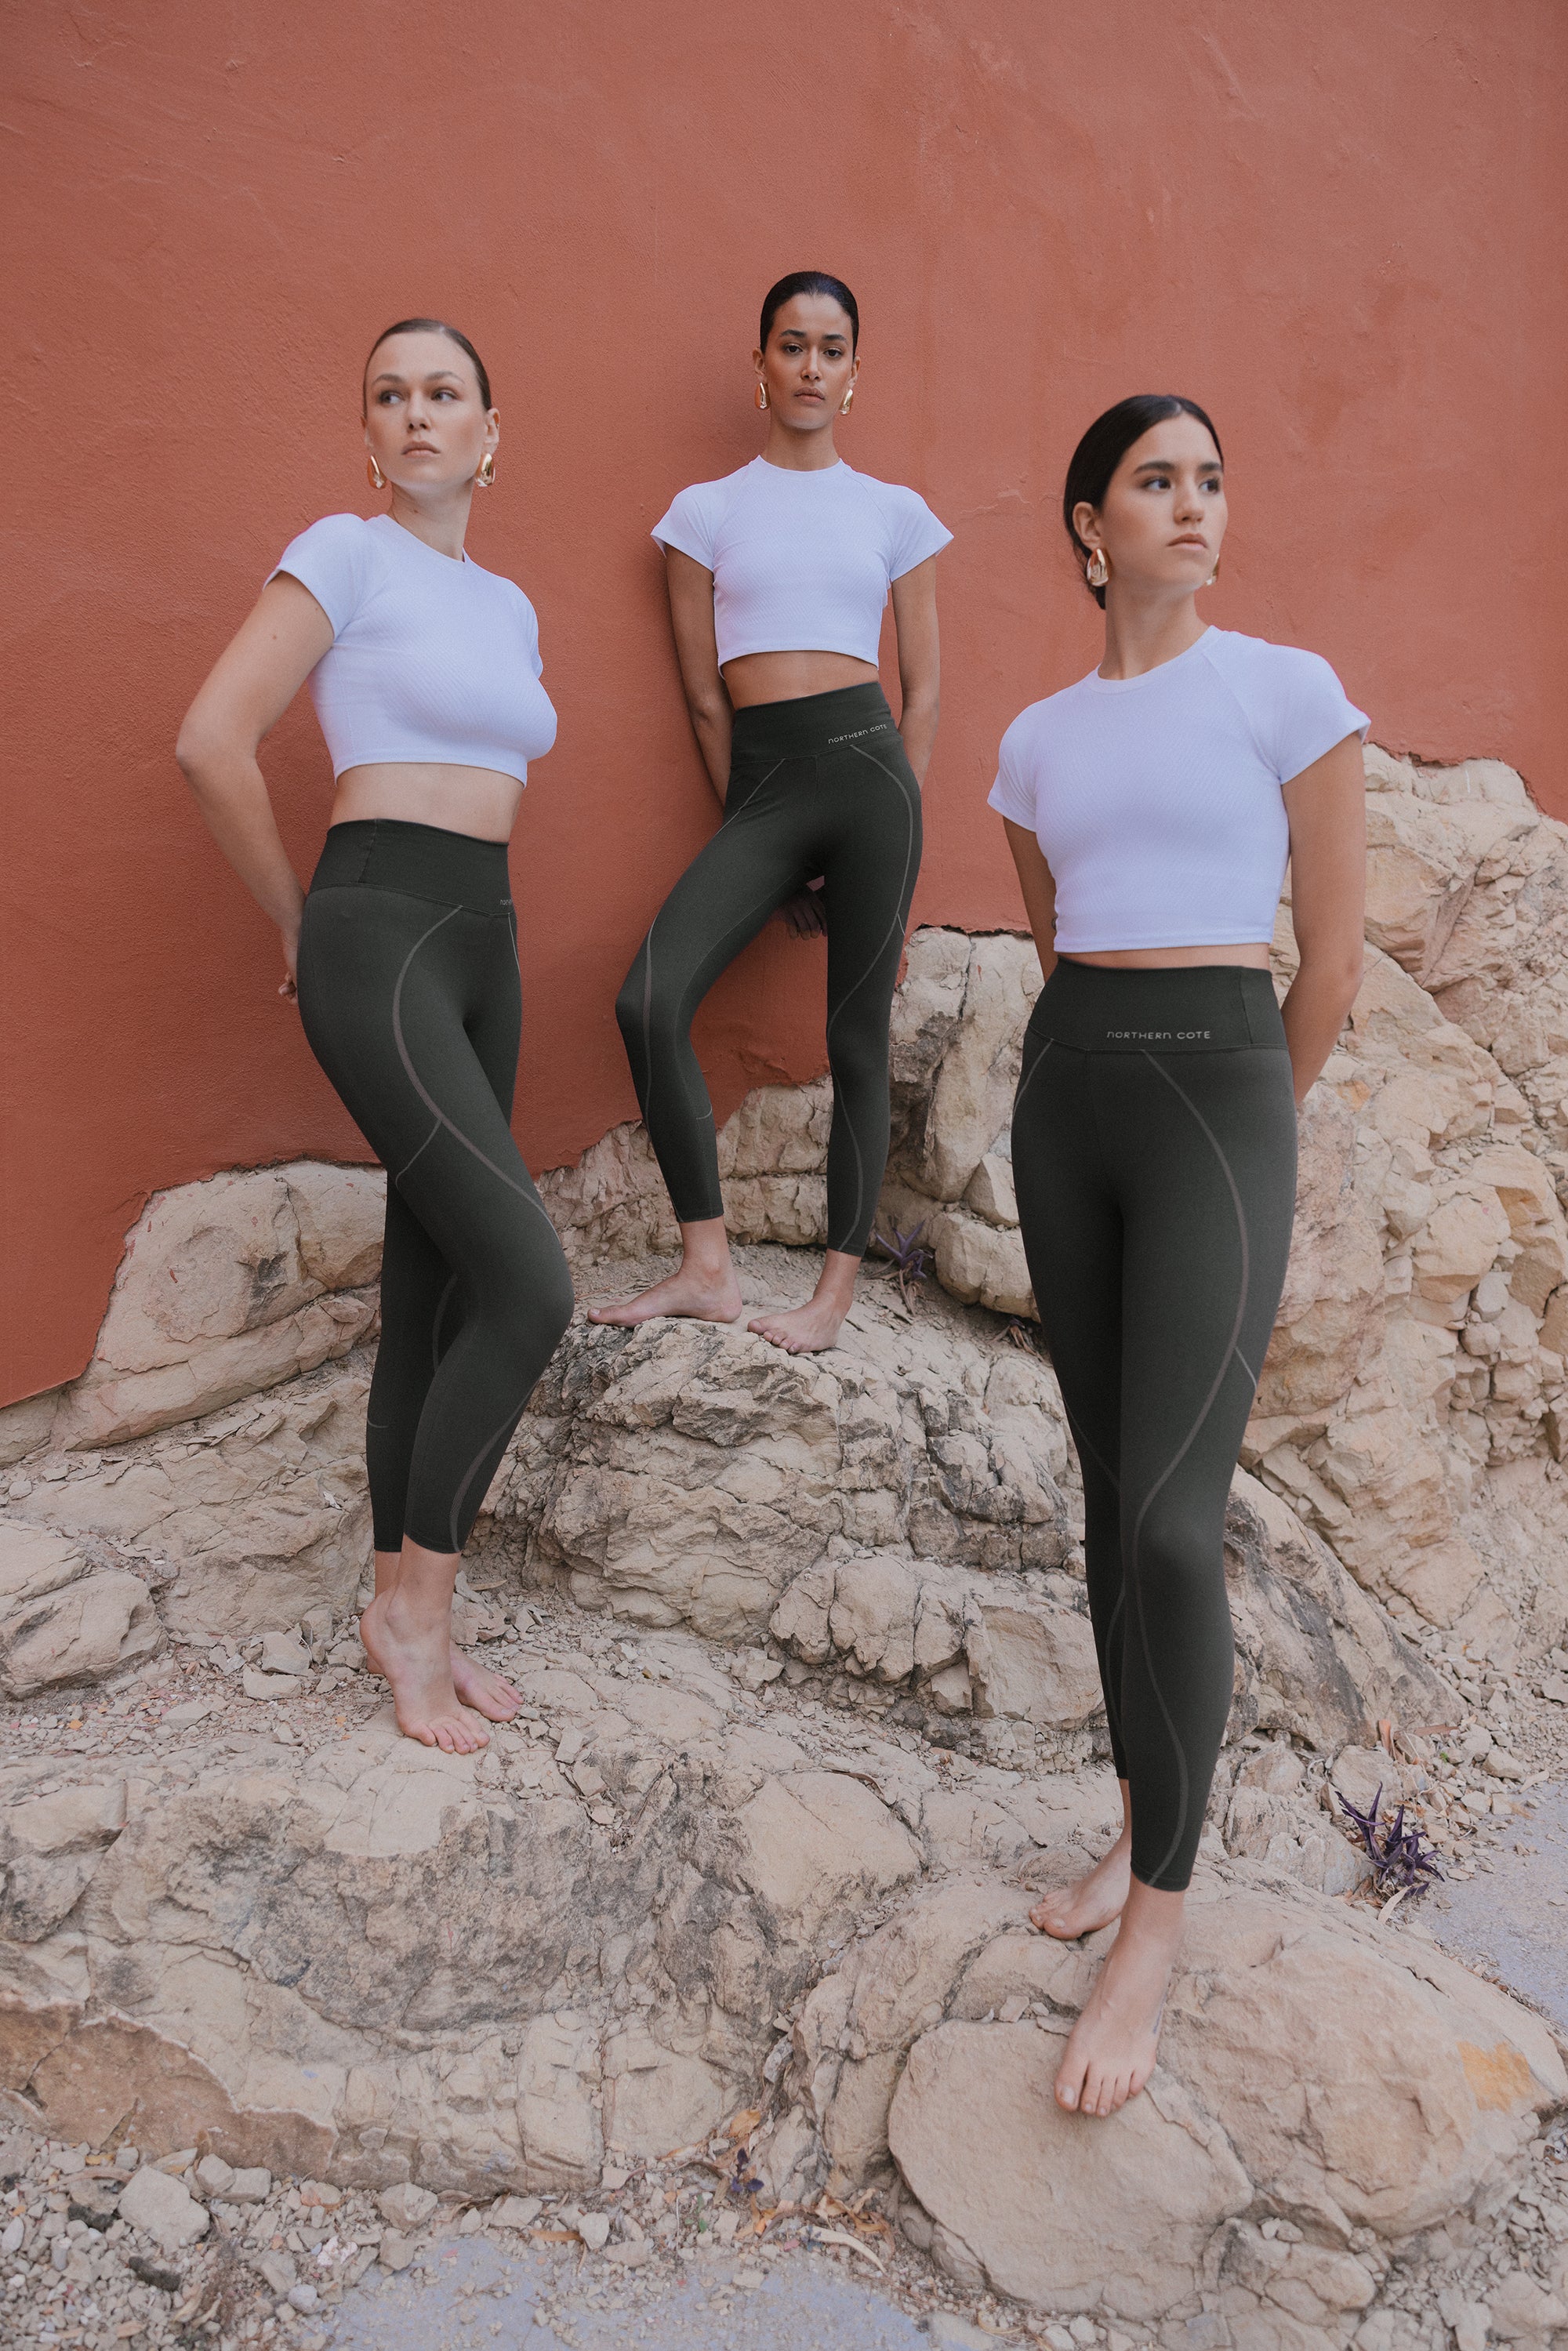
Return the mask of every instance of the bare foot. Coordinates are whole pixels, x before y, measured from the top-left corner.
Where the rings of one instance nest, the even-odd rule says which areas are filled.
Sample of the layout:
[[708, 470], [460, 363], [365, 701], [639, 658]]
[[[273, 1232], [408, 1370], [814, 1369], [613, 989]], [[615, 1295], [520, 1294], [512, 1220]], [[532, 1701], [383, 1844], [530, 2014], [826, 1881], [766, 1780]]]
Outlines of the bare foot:
[[606, 1306], [589, 1308], [588, 1320], [592, 1322], [631, 1327], [661, 1316], [683, 1317], [730, 1323], [738, 1318], [744, 1303], [732, 1269], [716, 1277], [696, 1274], [684, 1268], [634, 1298]]
[[1122, 1915], [1130, 1888], [1130, 1838], [1124, 1834], [1092, 1869], [1070, 1886], [1049, 1893], [1029, 1912], [1030, 1923], [1045, 1934], [1064, 1940], [1074, 1939], [1109, 1925]]
[[1130, 1898], [1114, 1944], [1069, 2037], [1054, 2085], [1056, 2098], [1064, 2110], [1095, 2117], [1110, 2116], [1144, 2088], [1155, 2067], [1166, 1991], [1179, 1938], [1183, 1897], [1136, 1886]]
[[747, 1329], [792, 1354], [827, 1350], [834, 1345], [848, 1309], [815, 1296], [800, 1307], [756, 1317], [747, 1325]]
[[505, 1722], [513, 1719], [522, 1704], [521, 1694], [501, 1675], [479, 1663], [453, 1644], [450, 1649], [450, 1664], [455, 1692], [461, 1702], [493, 1721]]
[[395, 1592], [373, 1598], [360, 1619], [360, 1636], [371, 1663], [390, 1683], [400, 1732], [428, 1745], [454, 1753], [471, 1753], [488, 1744], [488, 1735], [459, 1703], [454, 1684], [449, 1629], [444, 1613], [438, 1621], [421, 1622], [423, 1612], [399, 1604], [402, 1595]]

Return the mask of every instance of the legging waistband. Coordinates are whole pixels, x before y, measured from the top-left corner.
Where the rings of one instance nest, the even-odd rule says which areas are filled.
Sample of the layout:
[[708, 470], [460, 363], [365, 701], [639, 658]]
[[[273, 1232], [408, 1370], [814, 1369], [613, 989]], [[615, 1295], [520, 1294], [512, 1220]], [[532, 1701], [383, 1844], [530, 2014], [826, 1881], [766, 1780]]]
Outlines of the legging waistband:
[[1041, 992], [1029, 1024], [1031, 1036], [1080, 1050], [1181, 1053], [1255, 1049], [1286, 1051], [1286, 1040], [1270, 973], [1246, 967], [1221, 965], [1149, 969], [1110, 968], [1061, 958]]
[[816, 695], [744, 707], [735, 714], [732, 741], [735, 758], [787, 759], [817, 758], [860, 744], [872, 748], [874, 738], [897, 733], [881, 684], [870, 683]]
[[487, 914], [503, 914], [512, 907], [507, 842], [486, 840], [416, 822], [376, 818], [342, 822], [330, 826], [310, 885], [312, 893], [324, 889], [358, 886], [377, 888]]

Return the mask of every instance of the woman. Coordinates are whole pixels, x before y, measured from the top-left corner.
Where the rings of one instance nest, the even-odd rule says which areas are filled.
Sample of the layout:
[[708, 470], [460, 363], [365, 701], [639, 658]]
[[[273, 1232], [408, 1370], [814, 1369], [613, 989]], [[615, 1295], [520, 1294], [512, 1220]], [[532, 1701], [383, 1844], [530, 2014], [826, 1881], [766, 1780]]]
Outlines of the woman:
[[[475, 1713], [504, 1720], [517, 1709], [517, 1692], [451, 1648], [450, 1605], [461, 1550], [527, 1399], [570, 1320], [573, 1296], [563, 1254], [509, 1131], [520, 1028], [520, 987], [507, 845], [530, 760], [551, 748], [557, 720], [541, 685], [535, 612], [517, 586], [474, 565], [463, 548], [474, 488], [492, 484], [499, 426], [486, 371], [468, 340], [437, 320], [411, 319], [389, 329], [371, 349], [363, 388], [363, 427], [371, 487], [391, 487], [390, 508], [369, 521], [343, 513], [317, 522], [293, 541], [187, 715], [176, 755], [221, 849], [279, 929], [286, 977], [278, 993], [298, 1002], [310, 1047], [388, 1173], [381, 1341], [368, 1408], [367, 1460], [374, 1524], [375, 1594], [361, 1621], [366, 1655], [391, 1683], [400, 1729], [424, 1743], [464, 1753], [487, 1743]], [[336, 785], [330, 830], [307, 899], [282, 847], [257, 760], [258, 746], [308, 678], [332, 758]]]
[[[1012, 1163], [1032, 1284], [1083, 1471], [1089, 1597], [1124, 1818], [1121, 1837], [1096, 1869], [1031, 1914], [1047, 1934], [1071, 1938], [1121, 1918], [1117, 1938], [1068, 2043], [1055, 2088], [1064, 2108], [1103, 2116], [1146, 2083], [1233, 1678], [1222, 1548], [1226, 1499], [1286, 1271], [1294, 1201], [1295, 1112], [1332, 1050], [1360, 980], [1364, 890], [1364, 719], [1318, 656], [1205, 626], [1194, 599], [1216, 577], [1228, 516], [1222, 454], [1210, 420], [1188, 400], [1146, 395], [1121, 402], [1086, 433], [1069, 467], [1062, 511], [1078, 564], [1105, 614], [1104, 656], [1095, 673], [1025, 711], [1005, 735], [991, 803], [1003, 816], [1046, 981], [1028, 1030], [1014, 1115]], [[1300, 968], [1281, 1013], [1269, 973], [1269, 947], [1288, 854]]]
[[[763, 303], [754, 397], [769, 423], [765, 452], [735, 475], [681, 491], [653, 535], [664, 549], [677, 650], [692, 725], [724, 813], [720, 828], [671, 892], [637, 954], [616, 1007], [643, 1113], [682, 1231], [681, 1268], [638, 1298], [592, 1314], [597, 1321], [631, 1324], [666, 1313], [731, 1322], [743, 1306], [725, 1230], [713, 1113], [688, 1033], [695, 1008], [733, 957], [779, 908], [797, 936], [828, 931], [827, 1051], [835, 1091], [827, 1174], [827, 1246], [821, 1277], [806, 1306], [754, 1319], [748, 1327], [792, 1353], [831, 1347], [848, 1310], [877, 1204], [889, 1134], [888, 1018], [921, 852], [920, 789], [939, 714], [935, 555], [952, 537], [915, 493], [858, 473], [837, 455], [834, 424], [851, 408], [858, 371], [858, 308], [847, 286], [819, 272], [799, 272], [777, 283]], [[879, 622], [891, 590], [897, 636], [902, 709], [896, 728], [877, 679]]]

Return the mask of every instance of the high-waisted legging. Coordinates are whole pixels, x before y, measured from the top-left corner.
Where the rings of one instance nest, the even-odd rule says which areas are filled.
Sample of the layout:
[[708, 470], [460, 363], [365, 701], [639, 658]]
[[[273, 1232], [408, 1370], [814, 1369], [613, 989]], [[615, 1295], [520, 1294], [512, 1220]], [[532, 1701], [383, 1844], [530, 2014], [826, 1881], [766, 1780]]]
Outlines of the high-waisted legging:
[[509, 1130], [521, 1022], [520, 983], [506, 845], [418, 824], [376, 819], [331, 827], [307, 899], [298, 958], [298, 1005], [310, 1048], [388, 1174], [380, 1346], [368, 1404], [367, 1459], [376, 1551], [397, 1551], [406, 1536], [438, 1553], [461, 1551], [529, 1394], [569, 1323], [574, 1298], [562, 1250]]
[[630, 969], [616, 1008], [644, 1122], [681, 1223], [723, 1217], [713, 1110], [689, 1035], [695, 1010], [720, 974], [785, 900], [821, 875], [828, 934], [826, 1044], [835, 1094], [827, 1162], [827, 1247], [856, 1256], [865, 1251], [878, 1200], [889, 1143], [889, 1015], [922, 849], [920, 791], [880, 686], [871, 684], [743, 709], [735, 716], [731, 770], [723, 823], [665, 899]]
[[1296, 1133], [1291, 1062], [1269, 975], [1234, 967], [1125, 972], [1061, 960], [1041, 994], [1027, 1031], [1011, 1141], [1019, 1217], [1039, 1312], [1080, 1458], [1085, 1495], [1088, 1594], [1117, 1775], [1130, 1783], [1133, 1874], [1150, 1887], [1179, 1891], [1188, 1884], [1232, 1693], [1233, 1646], [1222, 1550], [1227, 1497], [1286, 1273], [1294, 1203]]

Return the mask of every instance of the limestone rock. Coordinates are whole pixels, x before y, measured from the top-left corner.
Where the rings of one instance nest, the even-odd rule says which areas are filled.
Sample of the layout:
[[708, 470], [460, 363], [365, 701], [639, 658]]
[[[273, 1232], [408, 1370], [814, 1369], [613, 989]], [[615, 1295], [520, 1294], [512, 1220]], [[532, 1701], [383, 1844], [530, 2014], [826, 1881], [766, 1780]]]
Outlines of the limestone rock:
[[1408, 1729], [1444, 1719], [1453, 1701], [1448, 1687], [1362, 1592], [1323, 1541], [1314, 1537], [1276, 1494], [1243, 1471], [1237, 1471], [1228, 1508], [1226, 1528], [1228, 1585], [1237, 1640], [1239, 1687], [1235, 1728], [1284, 1730], [1321, 1750], [1332, 1751], [1352, 1738], [1375, 1739], [1378, 1721], [1391, 1717]]
[[[1023, 1031], [1042, 982], [1033, 941], [1003, 934], [975, 938], [969, 945], [961, 1005], [937, 1064], [923, 1119], [911, 1122], [899, 1155], [900, 1168], [918, 1189], [940, 1202], [960, 1200], [986, 1154], [1007, 1124], [1018, 1080]], [[922, 932], [912, 945], [904, 994], [918, 1000], [925, 994], [924, 971], [916, 971], [916, 953], [936, 965], [940, 985], [957, 963], [946, 943]]]
[[1019, 1221], [1016, 1193], [1010, 1154], [1010, 1134], [998, 1140], [1007, 1149], [994, 1146], [983, 1155], [964, 1195], [964, 1204], [987, 1221], [1000, 1228], [1017, 1227]]
[[375, 1301], [363, 1287], [378, 1273], [385, 1180], [378, 1172], [302, 1163], [294, 1167], [218, 1176], [157, 1196], [133, 1228], [88, 1371], [60, 1392], [50, 1437], [57, 1446], [82, 1447], [114, 1443], [198, 1416], [346, 1353], [374, 1325]]
[[784, 1585], [823, 1557], [831, 1541], [879, 1548], [908, 1545], [948, 1564], [1056, 1567], [1071, 1544], [1067, 1504], [1052, 1472], [1066, 1457], [1052, 1383], [1040, 1366], [1025, 1404], [1015, 1371], [932, 1316], [908, 1337], [859, 1308], [839, 1347], [821, 1356], [789, 1358], [750, 1334], [698, 1323], [656, 1322], [632, 1332], [574, 1323], [532, 1402], [491, 1503], [486, 1536], [537, 1572], [562, 1575], [577, 1602], [656, 1625], [685, 1622], [710, 1639], [750, 1636], [765, 1628]]
[[1517, 2270], [1489, 2292], [1488, 2304], [1491, 2330], [1501, 2341], [1542, 2341], [1568, 2325], [1568, 2304], [1561, 2295], [1550, 2292], [1526, 2271]]
[[1260, 1416], [1305, 1415], [1335, 1403], [1347, 1392], [1360, 1367], [1384, 1305], [1384, 1271], [1379, 1233], [1356, 1196], [1354, 1183], [1355, 1123], [1343, 1102], [1320, 1085], [1310, 1093], [1301, 1117], [1296, 1216], [1291, 1256], [1275, 1331], [1265, 1359], [1255, 1411]]
[[137, 2170], [121, 2192], [118, 2212], [131, 2227], [152, 2235], [166, 2253], [176, 2253], [196, 2241], [206, 2231], [211, 2219], [206, 2210], [190, 2193], [183, 2181], [150, 2166]]
[[967, 1302], [978, 1303], [997, 1312], [1030, 1319], [1039, 1319], [1020, 1234], [1018, 1228], [956, 1207], [941, 1210], [930, 1220], [938, 1276], [949, 1294]]
[[436, 2211], [437, 2199], [432, 2192], [411, 2182], [402, 2181], [382, 2190], [375, 2200], [382, 2218], [393, 2228], [406, 2233], [421, 2227]]
[[1075, 1730], [1102, 1710], [1097, 1666], [1080, 1588], [1064, 1576], [1053, 1580], [1063, 1589], [1048, 1594], [1032, 1589], [1030, 1580], [1001, 1575], [970, 1576], [925, 1562], [873, 1554], [820, 1563], [796, 1579], [784, 1593], [769, 1623], [776, 1639], [813, 1666], [841, 1658], [852, 1674], [918, 1689], [960, 1666], [966, 1687], [959, 1701], [956, 1683], [947, 1683], [938, 1696], [940, 1708], [1028, 1721], [1041, 1727]]
[[[1095, 2309], [1133, 2320], [1156, 2319], [1198, 2289], [1206, 2249], [1223, 2221], [1251, 2202], [1251, 2182], [1219, 2131], [1176, 2081], [1157, 2081], [1119, 2116], [1116, 2134], [1088, 2129], [1061, 2110], [1051, 2089], [1067, 2038], [1062, 2027], [946, 2022], [916, 2041], [893, 2101], [889, 2129], [892, 2150], [905, 2180], [945, 2234], [972, 2258], [990, 2289], [1053, 2310]], [[1107, 2261], [1106, 2214], [1116, 2214], [1114, 2262]]]
[[[1096, 2169], [1100, 2141], [1055, 2110], [1048, 2090], [1067, 2020], [1083, 2000], [1106, 1937], [1067, 1947], [1024, 1930], [1023, 1902], [961, 1905], [958, 1891], [916, 1899], [813, 1994], [797, 2036], [797, 2068], [844, 2179], [874, 2177], [885, 2145], [934, 2225], [933, 2250], [955, 2270], [1038, 2304], [1156, 2319], [1195, 2293], [1226, 2247], [1232, 2215], [1274, 2213], [1343, 2247], [1355, 2227], [1395, 2240], [1435, 2224], [1520, 2158], [1535, 2122], [1568, 2087], [1554, 2042], [1536, 2018], [1426, 1946], [1395, 1946], [1321, 1897], [1250, 1886], [1233, 1869], [1229, 1885], [1200, 1873], [1168, 2007], [1159, 2070], [1113, 2146], [1114, 2186]], [[1370, 2297], [1364, 2276], [1308, 2259], [1297, 2282], [1326, 2309], [1360, 2307]], [[1141, 2215], [1110, 2271], [1103, 2260], [1103, 2210], [1108, 2195]]]
[[52, 1685], [95, 1681], [155, 1650], [162, 1635], [146, 1583], [115, 1566], [96, 1567], [82, 1548], [56, 1533], [12, 1520], [0, 1520], [0, 1692], [15, 1699]]
[[[179, 1433], [134, 1441], [116, 1458], [60, 1457], [68, 1476], [38, 1483], [12, 1509], [23, 1519], [96, 1546], [163, 1588], [162, 1605], [172, 1630], [237, 1637], [295, 1626], [310, 1610], [325, 1605], [340, 1617], [349, 1613], [369, 1549], [369, 1510], [363, 1463], [364, 1416], [370, 1368], [362, 1363], [328, 1366], [288, 1387], [215, 1414]], [[143, 1637], [134, 1619], [131, 1638]]]

